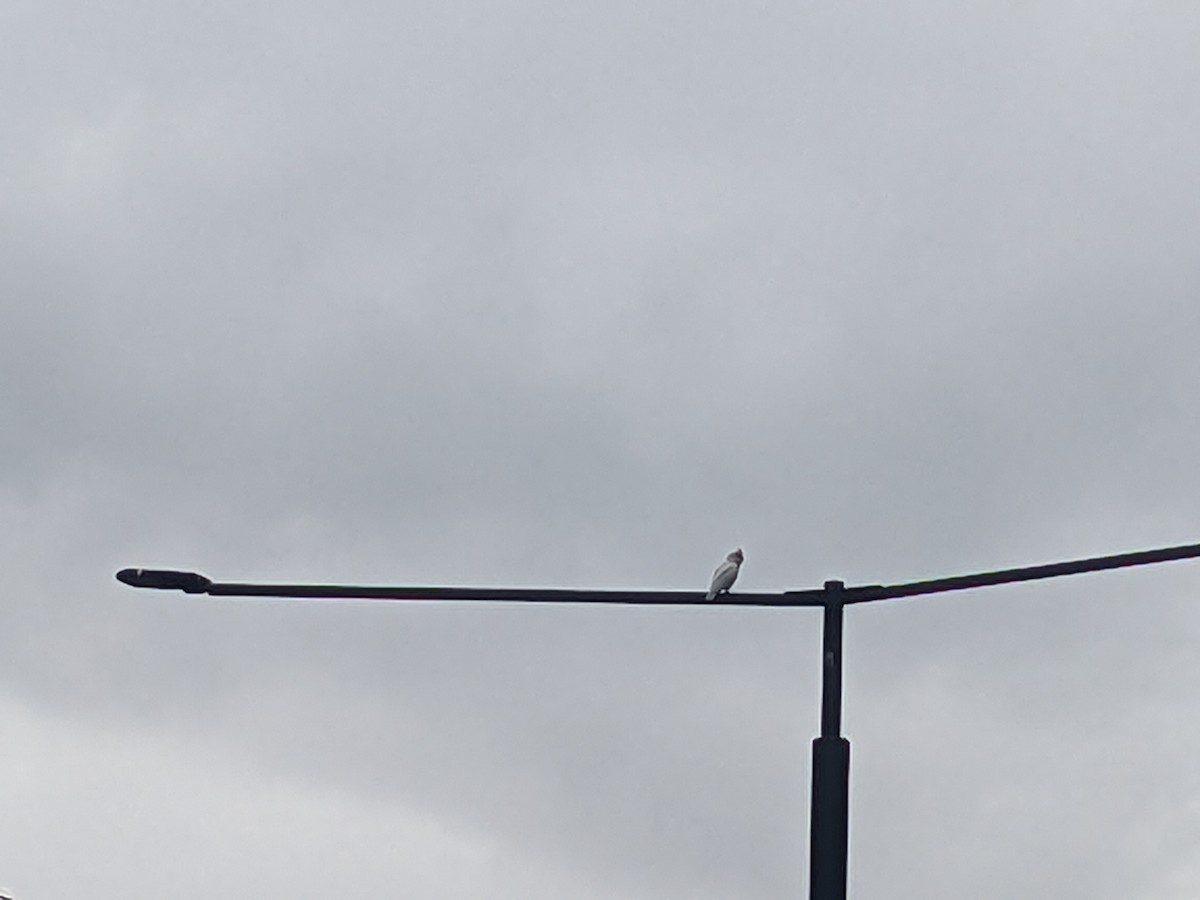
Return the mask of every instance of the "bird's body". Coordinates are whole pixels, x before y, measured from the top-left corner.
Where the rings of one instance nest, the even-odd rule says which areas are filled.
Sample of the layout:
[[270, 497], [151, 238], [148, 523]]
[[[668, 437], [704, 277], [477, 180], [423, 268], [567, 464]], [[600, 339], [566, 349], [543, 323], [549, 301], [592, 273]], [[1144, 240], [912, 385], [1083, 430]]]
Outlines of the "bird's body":
[[739, 548], [728, 554], [724, 562], [715, 570], [710, 587], [706, 596], [706, 600], [712, 600], [720, 593], [727, 593], [735, 582], [744, 558], [743, 551]]

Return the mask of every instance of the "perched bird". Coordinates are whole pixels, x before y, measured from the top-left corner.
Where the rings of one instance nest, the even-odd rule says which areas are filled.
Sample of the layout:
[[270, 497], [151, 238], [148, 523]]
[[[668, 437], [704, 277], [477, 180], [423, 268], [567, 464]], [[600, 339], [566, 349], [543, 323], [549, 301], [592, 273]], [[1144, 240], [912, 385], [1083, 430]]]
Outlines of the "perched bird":
[[717, 594], [729, 591], [738, 576], [740, 567], [744, 559], [743, 551], [739, 548], [727, 555], [725, 561], [715, 570], [709, 590], [706, 596], [706, 600], [713, 600]]

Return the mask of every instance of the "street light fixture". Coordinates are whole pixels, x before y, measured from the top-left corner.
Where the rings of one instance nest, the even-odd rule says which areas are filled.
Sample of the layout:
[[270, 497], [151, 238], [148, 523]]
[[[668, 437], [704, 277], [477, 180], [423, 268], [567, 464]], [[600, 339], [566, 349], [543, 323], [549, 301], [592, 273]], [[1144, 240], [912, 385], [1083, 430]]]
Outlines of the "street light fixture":
[[350, 599], [407, 601], [456, 601], [796, 607], [823, 607], [822, 699], [819, 737], [814, 739], [810, 823], [810, 900], [845, 900], [847, 885], [849, 742], [841, 733], [842, 636], [845, 605], [953, 591], [1200, 557], [1200, 543], [1164, 548], [891, 585], [846, 586], [839, 580], [826, 581], [823, 588], [769, 593], [721, 594], [709, 601], [703, 591], [643, 591], [280, 584], [215, 582], [195, 572], [128, 568], [115, 573], [118, 580], [134, 587], [175, 590], [213, 596], [272, 597], [306, 599]]

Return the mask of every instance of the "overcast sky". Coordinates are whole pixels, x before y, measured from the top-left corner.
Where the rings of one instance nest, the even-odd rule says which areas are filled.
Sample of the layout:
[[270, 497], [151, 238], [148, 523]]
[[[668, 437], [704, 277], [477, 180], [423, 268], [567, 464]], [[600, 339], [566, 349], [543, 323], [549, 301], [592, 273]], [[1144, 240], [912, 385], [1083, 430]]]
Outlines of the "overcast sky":
[[[972, 3], [472, 2], [13, 2], [0, 19], [0, 406], [0, 887], [21, 900], [155, 900], [418, 897], [433, 900], [788, 900], [806, 895], [809, 752], [818, 724], [820, 615], [810, 610], [575, 608], [226, 601], [132, 590], [111, 577], [122, 566], [192, 568], [220, 580], [701, 589], [728, 550], [744, 546], [743, 590], [897, 581], [1200, 541], [1200, 254], [1200, 8], [1185, 2]], [[850, 893], [861, 900], [1195, 900], [1200, 890], [1200, 564], [1178, 564], [848, 610], [845, 730], [853, 742]]]

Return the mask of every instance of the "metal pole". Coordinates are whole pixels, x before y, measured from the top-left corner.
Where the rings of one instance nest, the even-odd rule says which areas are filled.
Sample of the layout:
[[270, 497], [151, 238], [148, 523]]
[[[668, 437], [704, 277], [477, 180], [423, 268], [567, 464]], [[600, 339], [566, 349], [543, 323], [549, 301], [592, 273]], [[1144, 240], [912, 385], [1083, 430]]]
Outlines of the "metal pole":
[[843, 582], [829, 580], [825, 585], [823, 628], [821, 733], [813, 742], [813, 763], [810, 832], [810, 900], [845, 900], [847, 893], [849, 741], [840, 736], [842, 671], [842, 636], [844, 612]]
[[134, 568], [119, 570], [115, 578], [131, 586], [230, 597], [287, 597], [303, 599], [359, 599], [364, 600], [707, 605], [718, 604], [779, 607], [822, 606], [824, 612], [821, 733], [813, 742], [810, 848], [810, 900], [845, 900], [847, 895], [849, 742], [840, 735], [842, 671], [842, 630], [845, 604], [909, 597], [1200, 557], [1200, 543], [893, 585], [864, 585], [847, 588], [841, 581], [827, 581], [822, 590], [723, 594], [710, 601], [698, 591], [643, 591], [291, 584], [255, 584], [216, 582], [195, 572]]

